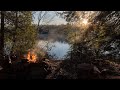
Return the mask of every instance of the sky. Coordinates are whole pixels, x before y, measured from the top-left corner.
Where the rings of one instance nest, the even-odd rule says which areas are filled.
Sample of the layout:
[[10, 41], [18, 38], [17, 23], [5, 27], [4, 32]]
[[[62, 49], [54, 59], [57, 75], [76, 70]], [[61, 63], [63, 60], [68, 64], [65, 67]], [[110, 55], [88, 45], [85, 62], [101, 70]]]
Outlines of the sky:
[[[49, 25], [60, 25], [60, 24], [65, 24], [68, 23], [64, 19], [59, 17], [59, 16], [56, 16], [55, 11], [48, 11], [47, 15], [45, 17], [44, 21], [41, 21], [41, 23], [40, 24], [45, 24], [45, 22], [48, 22], [49, 20], [50, 22], [48, 23]], [[34, 21], [33, 21], [36, 24], [38, 23], [38, 13], [39, 13], [39, 11], [36, 12], [34, 16]], [[52, 21], [50, 21], [52, 17], [53, 18]], [[43, 11], [43, 13], [45, 12]], [[54, 18], [53, 17], [54, 17]]]

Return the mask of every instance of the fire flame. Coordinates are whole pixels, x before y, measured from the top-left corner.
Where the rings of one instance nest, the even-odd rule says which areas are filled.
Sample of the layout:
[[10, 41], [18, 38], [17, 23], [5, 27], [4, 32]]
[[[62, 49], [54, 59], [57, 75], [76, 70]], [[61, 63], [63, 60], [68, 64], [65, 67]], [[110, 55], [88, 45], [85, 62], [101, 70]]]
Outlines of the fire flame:
[[30, 50], [27, 54], [27, 58], [29, 62], [34, 62], [35, 63], [37, 59], [37, 55], [33, 52], [30, 52]]

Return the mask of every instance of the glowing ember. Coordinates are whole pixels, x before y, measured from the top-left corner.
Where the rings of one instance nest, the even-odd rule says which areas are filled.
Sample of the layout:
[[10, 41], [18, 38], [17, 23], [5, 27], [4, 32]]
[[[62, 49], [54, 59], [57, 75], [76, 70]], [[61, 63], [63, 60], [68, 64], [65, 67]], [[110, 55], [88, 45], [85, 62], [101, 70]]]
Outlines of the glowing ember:
[[30, 52], [30, 50], [27, 55], [27, 58], [29, 62], [36, 62], [37, 56], [34, 52]]

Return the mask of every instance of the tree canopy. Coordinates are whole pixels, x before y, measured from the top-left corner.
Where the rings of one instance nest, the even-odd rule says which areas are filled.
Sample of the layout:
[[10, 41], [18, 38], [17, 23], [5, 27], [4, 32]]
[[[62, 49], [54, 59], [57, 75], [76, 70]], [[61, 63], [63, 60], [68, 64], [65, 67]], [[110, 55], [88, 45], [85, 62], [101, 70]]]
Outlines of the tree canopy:
[[36, 37], [36, 32], [35, 28], [32, 23], [32, 12], [30, 11], [5, 11], [5, 20], [4, 27], [5, 27], [4, 34], [5, 34], [4, 41], [4, 46], [5, 54], [15, 53], [20, 52], [18, 53], [23, 53], [27, 50], [31, 48], [32, 48], [35, 43]]
[[[102, 56], [100, 55], [104, 56], [108, 55], [108, 57], [112, 59], [113, 58], [119, 59], [120, 57], [120, 51], [119, 53], [120, 47], [120, 43], [119, 45], [120, 37], [120, 23], [119, 25], [120, 19], [120, 12], [118, 11], [96, 11], [91, 13], [93, 14], [89, 14], [92, 12], [90, 11], [91, 12], [83, 11], [66, 11], [61, 14], [66, 20], [66, 21], [70, 22], [74, 22], [75, 23], [80, 20], [80, 19], [84, 17], [84, 18], [88, 18], [90, 23], [91, 23], [89, 27], [85, 30], [84, 31], [84, 32], [80, 34], [82, 37], [80, 41], [83, 42], [83, 41], [86, 42], [86, 43], [89, 47], [93, 49], [94, 52], [94, 49], [97, 56]], [[104, 53], [109, 52], [109, 54], [106, 54]], [[80, 29], [80, 32], [82, 32], [82, 29]]]

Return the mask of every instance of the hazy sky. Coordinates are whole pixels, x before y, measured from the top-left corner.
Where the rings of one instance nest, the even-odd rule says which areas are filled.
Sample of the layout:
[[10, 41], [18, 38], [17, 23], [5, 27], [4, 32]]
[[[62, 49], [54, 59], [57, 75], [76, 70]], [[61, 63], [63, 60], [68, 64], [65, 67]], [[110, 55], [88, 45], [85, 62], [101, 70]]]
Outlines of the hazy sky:
[[[63, 19], [58, 16], [56, 16], [55, 12], [54, 11], [48, 11], [47, 15], [45, 17], [44, 21], [41, 22], [41, 24], [44, 24], [45, 22], [47, 22], [52, 19], [51, 18], [53, 18], [51, 22], [49, 22], [48, 24], [60, 25], [59, 24], [66, 24], [67, 22]], [[39, 13], [39, 11], [36, 12], [36, 14], [35, 14], [34, 22], [36, 24], [38, 23], [38, 13]], [[44, 13], [44, 12], [43, 12]], [[53, 17], [54, 17], [54, 18]]]

